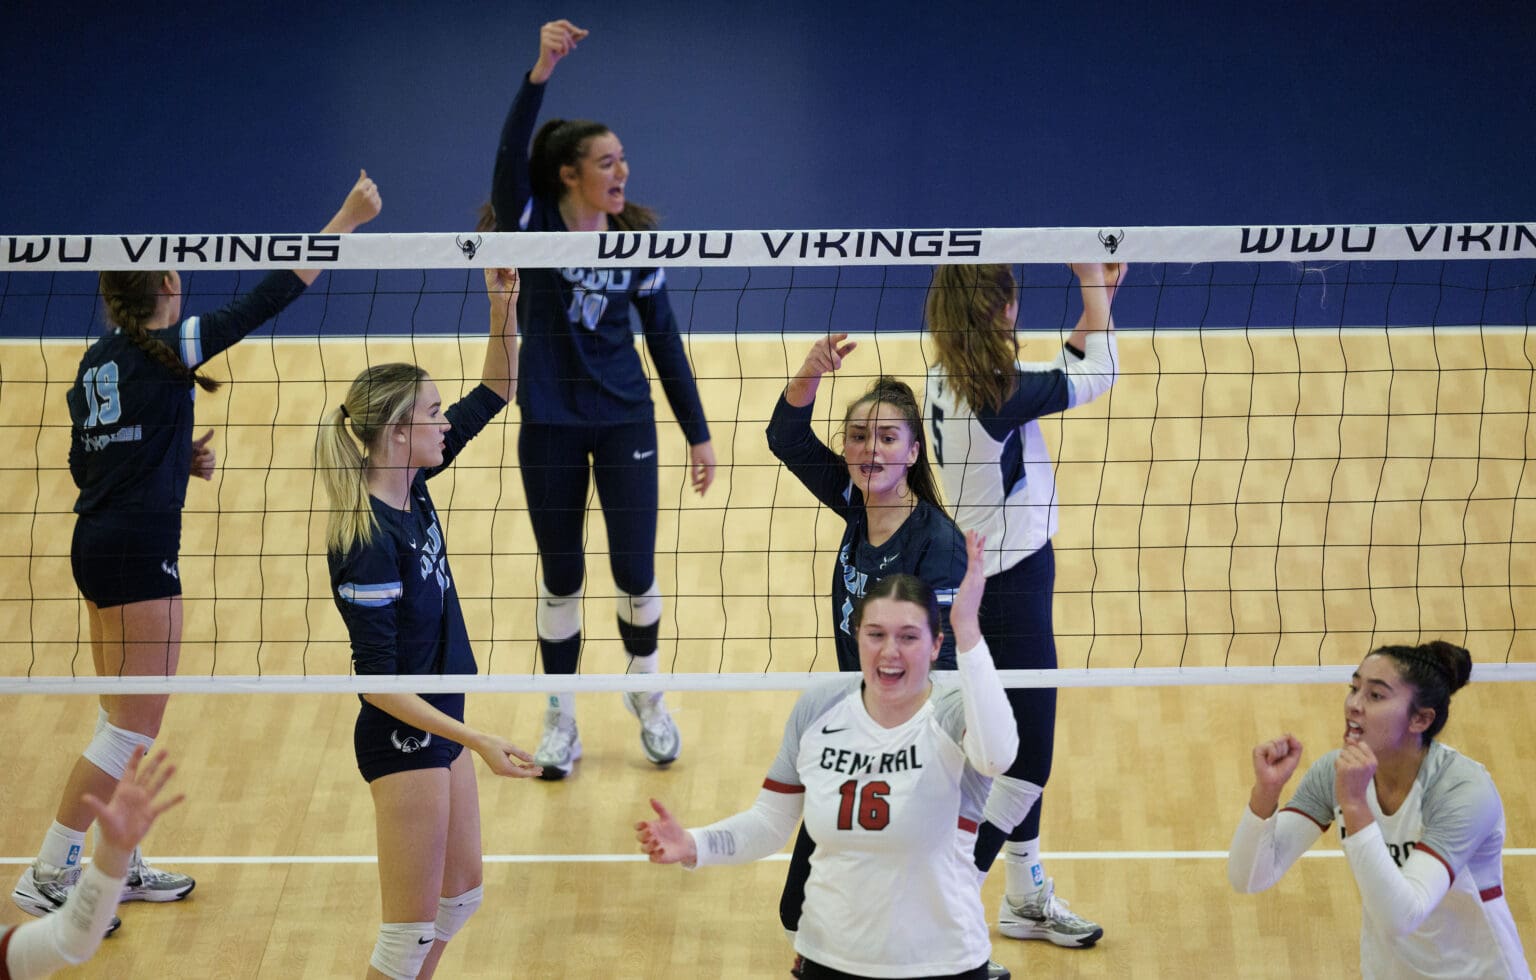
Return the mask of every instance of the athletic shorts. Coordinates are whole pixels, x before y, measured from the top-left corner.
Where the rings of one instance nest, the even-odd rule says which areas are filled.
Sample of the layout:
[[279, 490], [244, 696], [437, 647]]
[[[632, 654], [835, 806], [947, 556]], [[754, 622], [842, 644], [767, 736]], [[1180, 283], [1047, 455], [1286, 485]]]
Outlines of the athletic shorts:
[[[361, 707], [354, 729], [354, 747], [359, 769], [366, 783], [393, 773], [425, 769], [450, 767], [464, 748], [461, 744], [411, 726], [365, 702]], [[423, 697], [440, 710], [462, 723], [464, 715], [464, 694], [435, 694]]]
[[178, 564], [181, 526], [180, 515], [149, 515], [141, 522], [128, 524], [120, 516], [110, 519], [82, 513], [77, 518], [71, 545], [71, 566], [75, 582], [81, 594], [99, 608], [108, 608], [136, 602], [179, 596], [182, 592]]

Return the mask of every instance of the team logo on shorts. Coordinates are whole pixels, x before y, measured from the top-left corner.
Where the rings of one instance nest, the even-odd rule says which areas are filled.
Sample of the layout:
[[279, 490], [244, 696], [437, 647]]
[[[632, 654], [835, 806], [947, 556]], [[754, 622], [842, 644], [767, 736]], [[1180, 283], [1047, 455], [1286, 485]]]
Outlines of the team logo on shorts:
[[432, 738], [431, 733], [424, 733], [420, 739], [414, 736], [408, 736], [403, 739], [399, 736], [398, 729], [392, 730], [390, 738], [393, 745], [396, 749], [405, 754], [410, 754], [420, 750], [430, 745]]
[[179, 569], [178, 571], [179, 562], [167, 561], [162, 560], [161, 568], [164, 573], [179, 581]]

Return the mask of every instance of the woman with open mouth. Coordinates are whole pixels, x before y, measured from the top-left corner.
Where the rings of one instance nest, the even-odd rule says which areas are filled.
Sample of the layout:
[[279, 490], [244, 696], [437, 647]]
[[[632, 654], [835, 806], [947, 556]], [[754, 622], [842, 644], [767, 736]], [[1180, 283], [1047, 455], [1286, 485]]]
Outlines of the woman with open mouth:
[[1231, 846], [1227, 875], [1236, 891], [1248, 893], [1268, 889], [1338, 819], [1342, 846], [1362, 898], [1361, 971], [1366, 978], [1407, 976], [1527, 978], [1531, 975], [1503, 889], [1502, 853], [1506, 830], [1502, 802], [1486, 768], [1435, 739], [1448, 720], [1450, 697], [1469, 681], [1472, 665], [1467, 650], [1441, 640], [1417, 646], [1383, 646], [1369, 653], [1352, 676], [1345, 703], [1342, 745], [1311, 764], [1290, 802], [1277, 812], [1281, 790], [1299, 766], [1303, 745], [1289, 733], [1253, 749], [1254, 785]]

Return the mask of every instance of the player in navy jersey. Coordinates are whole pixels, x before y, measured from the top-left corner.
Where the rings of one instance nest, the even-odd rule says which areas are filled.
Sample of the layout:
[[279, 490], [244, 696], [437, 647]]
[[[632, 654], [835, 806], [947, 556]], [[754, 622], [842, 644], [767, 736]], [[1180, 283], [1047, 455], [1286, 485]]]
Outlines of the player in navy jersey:
[[706, 827], [688, 831], [659, 801], [651, 801], [656, 817], [636, 824], [637, 838], [652, 862], [699, 866], [752, 861], [778, 851], [788, 839], [802, 813], [819, 843], [796, 942], [804, 977], [986, 977], [990, 940], [971, 855], [987, 778], [1006, 769], [1017, 750], [1017, 729], [976, 619], [983, 588], [983, 539], [970, 535], [968, 568], [950, 608], [958, 670], [931, 675], [945, 640], [933, 591], [909, 575], [889, 575], [873, 585], [852, 614], [862, 676], [833, 679], [801, 695], [787, 723], [779, 752], [752, 809]]
[[[520, 469], [541, 565], [536, 621], [545, 673], [575, 674], [581, 649], [584, 528], [589, 482], [594, 480], [607, 531], [619, 629], [631, 672], [655, 672], [662, 601], [656, 580], [654, 556], [658, 505], [658, 442], [649, 382], [634, 346], [630, 310], [638, 315], [661, 385], [689, 444], [689, 472], [693, 489], [703, 495], [714, 478], [715, 462], [707, 422], [659, 268], [524, 269], [518, 314], [523, 335], [518, 402], [522, 417], [518, 447]], [[621, 142], [606, 125], [582, 120], [550, 119], [533, 135], [545, 88], [554, 68], [589, 32], [560, 19], [542, 25], [538, 60], [517, 92], [502, 129], [493, 180], [491, 207], [482, 224], [500, 231], [584, 231], [637, 230], [655, 227], [655, 214], [625, 198], [629, 170]], [[571, 692], [551, 695], [537, 758], [549, 780], [565, 777], [582, 753]], [[625, 705], [640, 718], [642, 747], [651, 762], [665, 766], [680, 754], [680, 735], [659, 692], [625, 694]]]
[[1531, 978], [1530, 972], [1503, 887], [1504, 814], [1501, 799], [1485, 767], [1435, 740], [1448, 720], [1450, 699], [1470, 678], [1472, 663], [1467, 650], [1440, 640], [1417, 646], [1383, 646], [1368, 654], [1352, 677], [1345, 702], [1342, 746], [1322, 756], [1308, 769], [1290, 803], [1278, 810], [1280, 794], [1298, 767], [1303, 748], [1290, 733], [1256, 746], [1252, 753], [1255, 782], [1229, 851], [1228, 877], [1236, 891], [1248, 893], [1269, 889], [1335, 821], [1363, 903], [1359, 964], [1363, 977]]
[[[832, 621], [839, 670], [859, 670], [859, 648], [853, 620], [855, 605], [877, 581], [895, 574], [910, 574], [934, 587], [940, 611], [938, 667], [954, 668], [954, 639], [948, 627], [949, 603], [965, 572], [965, 541], [942, 507], [924, 443], [920, 412], [913, 391], [900, 380], [883, 376], [847, 408], [843, 424], [843, 452], [840, 456], [813, 434], [811, 416], [822, 376], [838, 369], [857, 345], [845, 333], [818, 338], [775, 406], [767, 431], [769, 448], [818, 499], [846, 521], [833, 578]], [[791, 933], [798, 928], [815, 843], [808, 827], [800, 828], [781, 900], [781, 922]]]
[[946, 640], [938, 662], [941, 668], [953, 667], [953, 640], [947, 628], [948, 603], [965, 572], [964, 538], [944, 510], [923, 438], [921, 414], [911, 388], [896, 378], [880, 377], [848, 409], [843, 420], [843, 454], [833, 451], [815, 435], [810, 420], [823, 374], [838, 369], [858, 344], [840, 332], [817, 340], [776, 404], [767, 431], [768, 446], [812, 494], [846, 522], [833, 577], [832, 620], [839, 670], [858, 670], [858, 651], [851, 624], [852, 608], [870, 585], [889, 574], [912, 574], [933, 586], [939, 598]]
[[[214, 312], [182, 318], [182, 281], [177, 271], [102, 272], [101, 293], [113, 328], [87, 349], [67, 396], [72, 425], [69, 465], [79, 491], [71, 553], [72, 570], [88, 614], [94, 668], [100, 676], [171, 676], [178, 670], [183, 611], [178, 566], [182, 509], [191, 475], [211, 480], [216, 462], [209, 433], [193, 441], [195, 388], [213, 391], [219, 384], [197, 372], [200, 366], [278, 314], [318, 277], [318, 270], [271, 272], [248, 294]], [[108, 799], [137, 747], [148, 749], [160, 731], [167, 695], [101, 696], [95, 734], [70, 773], [56, 815], [33, 864], [22, 875], [12, 895], [18, 906], [37, 916], [59, 908], [81, 873], [80, 852], [94, 813], [81, 802], [87, 794]], [[150, 868], [135, 849], [122, 900], [173, 901], [185, 897], [195, 887], [191, 877]], [[363, 173], [323, 232], [348, 233], [380, 213], [378, 187]]]
[[[986, 560], [987, 588], [980, 612], [981, 629], [1000, 668], [1045, 669], [1057, 667], [1052, 614], [1055, 568], [1051, 539], [1056, 530], [1057, 494], [1052, 466], [1038, 419], [1089, 402], [1110, 390], [1119, 364], [1109, 307], [1125, 270], [1122, 265], [1075, 265], [1084, 310], [1062, 353], [1051, 363], [1021, 363], [1015, 333], [1017, 285], [1008, 265], [938, 267], [926, 301], [925, 320], [937, 358], [927, 378], [926, 399], [935, 461], [958, 526], [983, 533], [991, 545]], [[1009, 771], [993, 782], [977, 841], [976, 865], [984, 874], [1004, 847], [1006, 888], [998, 929], [1011, 938], [1044, 939], [1068, 948], [1088, 947], [1102, 938], [1102, 927], [1072, 912], [1056, 895], [1040, 864], [1040, 798], [1052, 767], [1056, 702], [1055, 689], [1019, 688], [1007, 692], [1019, 727], [1021, 750]]]
[[[315, 451], [332, 509], [326, 532], [333, 599], [348, 629], [356, 674], [449, 675], [477, 672], [439, 518], [427, 486], [506, 405], [516, 385], [516, 272], [486, 269], [491, 324], [481, 383], [444, 413], [436, 384], [417, 365], [396, 363], [371, 366], [352, 383], [342, 404], [327, 413]], [[383, 922], [370, 962], [369, 977], [432, 977], [446, 944], [480, 905], [482, 898], [481, 837], [475, 768], [462, 747], [470, 746], [498, 776], [526, 777], [540, 774], [530, 755], [505, 740], [464, 724], [464, 694], [373, 693], [363, 695], [353, 737], [358, 765], [375, 801]]]
[[106, 804], [88, 793], [81, 802], [93, 814], [100, 838], [93, 857], [57, 913], [15, 928], [0, 925], [0, 980], [35, 980], [89, 960], [113, 925], [135, 850], [157, 818], [184, 800], [181, 794], [166, 799], [160, 796], [175, 770], [163, 750], [147, 760], [142, 746], [131, 754], [122, 777], [116, 781]]

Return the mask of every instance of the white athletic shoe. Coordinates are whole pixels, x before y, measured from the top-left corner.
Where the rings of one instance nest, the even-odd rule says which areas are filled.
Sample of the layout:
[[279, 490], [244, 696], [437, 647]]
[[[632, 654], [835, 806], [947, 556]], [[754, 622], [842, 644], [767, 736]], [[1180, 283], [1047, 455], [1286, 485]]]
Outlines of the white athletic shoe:
[[563, 716], [558, 710], [550, 709], [546, 712], [544, 732], [534, 755], [535, 764], [541, 766], [543, 771], [540, 777], [545, 780], [561, 780], [570, 773], [575, 763], [582, 755], [582, 747], [574, 718]]
[[[64, 905], [71, 889], [80, 881], [82, 870], [79, 866], [67, 869], [59, 868], [36, 861], [23, 872], [13, 892], [13, 901], [24, 911], [33, 916], [41, 916], [54, 912]], [[105, 934], [110, 937], [121, 924], [121, 920], [114, 916]]]
[[1056, 945], [1069, 948], [1085, 948], [1094, 945], [1103, 935], [1102, 927], [1070, 911], [1066, 902], [1054, 897], [1054, 879], [1047, 879], [1046, 883], [1032, 895], [1019, 897], [1004, 895], [999, 916], [999, 932], [1005, 936], [1017, 939], [1045, 939]]
[[987, 966], [987, 980], [1011, 980], [1012, 975], [1010, 970], [1005, 966], [995, 961], [989, 960]]
[[195, 880], [186, 875], [153, 868], [146, 863], [139, 848], [135, 848], [131, 858], [121, 898], [122, 902], [138, 901], [161, 902], [179, 901], [189, 895], [195, 887]]
[[668, 765], [678, 757], [681, 747], [680, 733], [663, 700], [663, 692], [624, 692], [625, 707], [640, 720], [642, 746], [649, 761], [659, 766]]

